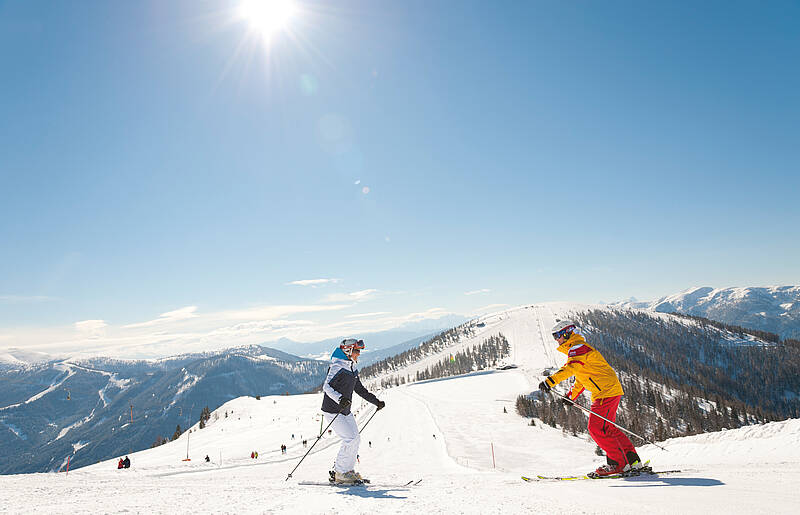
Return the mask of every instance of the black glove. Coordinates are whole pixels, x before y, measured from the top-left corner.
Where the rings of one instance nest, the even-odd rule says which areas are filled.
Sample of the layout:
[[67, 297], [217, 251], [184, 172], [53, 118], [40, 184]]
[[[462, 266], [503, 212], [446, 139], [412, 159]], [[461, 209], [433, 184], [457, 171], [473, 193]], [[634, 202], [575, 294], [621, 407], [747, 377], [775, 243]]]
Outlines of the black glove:
[[562, 396], [561, 401], [565, 406], [570, 406], [574, 404], [574, 402], [570, 399], [567, 397], [563, 397]]
[[544, 381], [539, 384], [539, 389], [543, 392], [548, 393], [546, 392], [550, 392], [551, 388], [547, 383], [548, 382]]
[[348, 410], [352, 404], [351, 400], [346, 398], [342, 398], [339, 403], [339, 412], [342, 413]]
[[376, 403], [377, 410], [380, 410], [384, 408], [385, 406], [385, 402], [380, 400], [379, 400], [377, 404]]

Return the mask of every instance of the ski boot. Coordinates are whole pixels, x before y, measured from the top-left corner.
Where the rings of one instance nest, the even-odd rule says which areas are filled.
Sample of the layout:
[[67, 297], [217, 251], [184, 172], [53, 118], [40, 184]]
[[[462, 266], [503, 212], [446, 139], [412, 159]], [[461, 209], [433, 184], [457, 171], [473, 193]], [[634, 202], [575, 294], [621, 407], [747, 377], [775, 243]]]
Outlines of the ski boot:
[[625, 468], [625, 475], [632, 476], [637, 476], [644, 473], [651, 473], [652, 469], [649, 465], [649, 460], [645, 462], [642, 462], [637, 453], [632, 451], [625, 454], [628, 464]]
[[335, 484], [350, 485], [354, 485], [361, 484], [364, 482], [357, 473], [351, 470], [343, 473], [335, 472], [334, 479]]
[[587, 476], [593, 479], [621, 476], [622, 474], [626, 472], [625, 467], [617, 464], [608, 464], [598, 467], [595, 471], [587, 473]]

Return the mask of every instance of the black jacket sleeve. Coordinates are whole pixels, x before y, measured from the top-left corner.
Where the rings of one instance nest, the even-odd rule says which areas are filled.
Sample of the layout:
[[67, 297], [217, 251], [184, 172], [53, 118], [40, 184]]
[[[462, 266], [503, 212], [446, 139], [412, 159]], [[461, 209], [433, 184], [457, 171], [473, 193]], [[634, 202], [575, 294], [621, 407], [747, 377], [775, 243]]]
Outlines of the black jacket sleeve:
[[368, 391], [363, 385], [358, 377], [356, 377], [356, 381], [354, 391], [360, 396], [369, 402], [377, 406], [379, 401], [376, 396]]

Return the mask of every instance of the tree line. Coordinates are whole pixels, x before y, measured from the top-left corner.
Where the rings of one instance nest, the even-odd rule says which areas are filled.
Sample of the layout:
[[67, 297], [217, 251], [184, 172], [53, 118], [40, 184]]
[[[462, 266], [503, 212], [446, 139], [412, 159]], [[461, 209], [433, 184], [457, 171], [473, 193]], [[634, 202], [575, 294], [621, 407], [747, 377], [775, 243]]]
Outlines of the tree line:
[[430, 366], [411, 374], [403, 374], [400, 370], [431, 355], [435, 355], [460, 342], [463, 337], [473, 337], [475, 332], [473, 323], [467, 323], [439, 334], [412, 349], [368, 366], [361, 370], [360, 375], [365, 379], [381, 375], [381, 387], [385, 388], [422, 380], [452, 376], [495, 367], [499, 364], [501, 359], [509, 355], [510, 345], [504, 335], [498, 333], [485, 339], [479, 344], [454, 353]]
[[[154, 448], [167, 443], [178, 439], [182, 435], [183, 431], [179, 423], [171, 438], [167, 438], [160, 435], [156, 437], [156, 440], [149, 447]], [[206, 426], [208, 421], [211, 417], [211, 412], [207, 404], [201, 412], [199, 422], [199, 429], [204, 429]], [[225, 413], [225, 419], [228, 416], [227, 411]], [[215, 419], [216, 421], [218, 416], [215, 412]]]
[[426, 357], [438, 353], [459, 342], [461, 338], [474, 336], [475, 331], [473, 323], [465, 323], [451, 329], [444, 331], [425, 341], [418, 346], [360, 369], [360, 377], [368, 378], [397, 371]]
[[[655, 440], [734, 428], [753, 423], [781, 420], [800, 416], [800, 346], [793, 340], [781, 341], [777, 335], [720, 323], [699, 317], [690, 317], [695, 323], [687, 324], [677, 320], [635, 311], [593, 310], [574, 315], [588, 342], [600, 351], [617, 371], [625, 393], [617, 421], [632, 431]], [[574, 434], [586, 431], [583, 411], [563, 406], [560, 400], [538, 393], [517, 398], [517, 410], [522, 416], [539, 418], [542, 422]], [[731, 334], [750, 334], [764, 340], [762, 344], [731, 344]]]

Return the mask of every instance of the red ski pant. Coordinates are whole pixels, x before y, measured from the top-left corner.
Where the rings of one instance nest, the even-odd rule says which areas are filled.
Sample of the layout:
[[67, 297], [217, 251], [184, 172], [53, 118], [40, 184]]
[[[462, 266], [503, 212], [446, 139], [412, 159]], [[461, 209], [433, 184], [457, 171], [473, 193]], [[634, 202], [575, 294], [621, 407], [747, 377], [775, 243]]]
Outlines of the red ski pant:
[[[599, 417], [593, 414], [589, 416], [588, 429], [590, 434], [599, 447], [605, 451], [608, 460], [624, 466], [627, 462], [625, 453], [636, 450], [628, 437], [616, 427]], [[613, 422], [616, 418], [616, 414], [621, 400], [621, 396], [617, 396], [595, 400], [591, 406], [591, 411]]]

